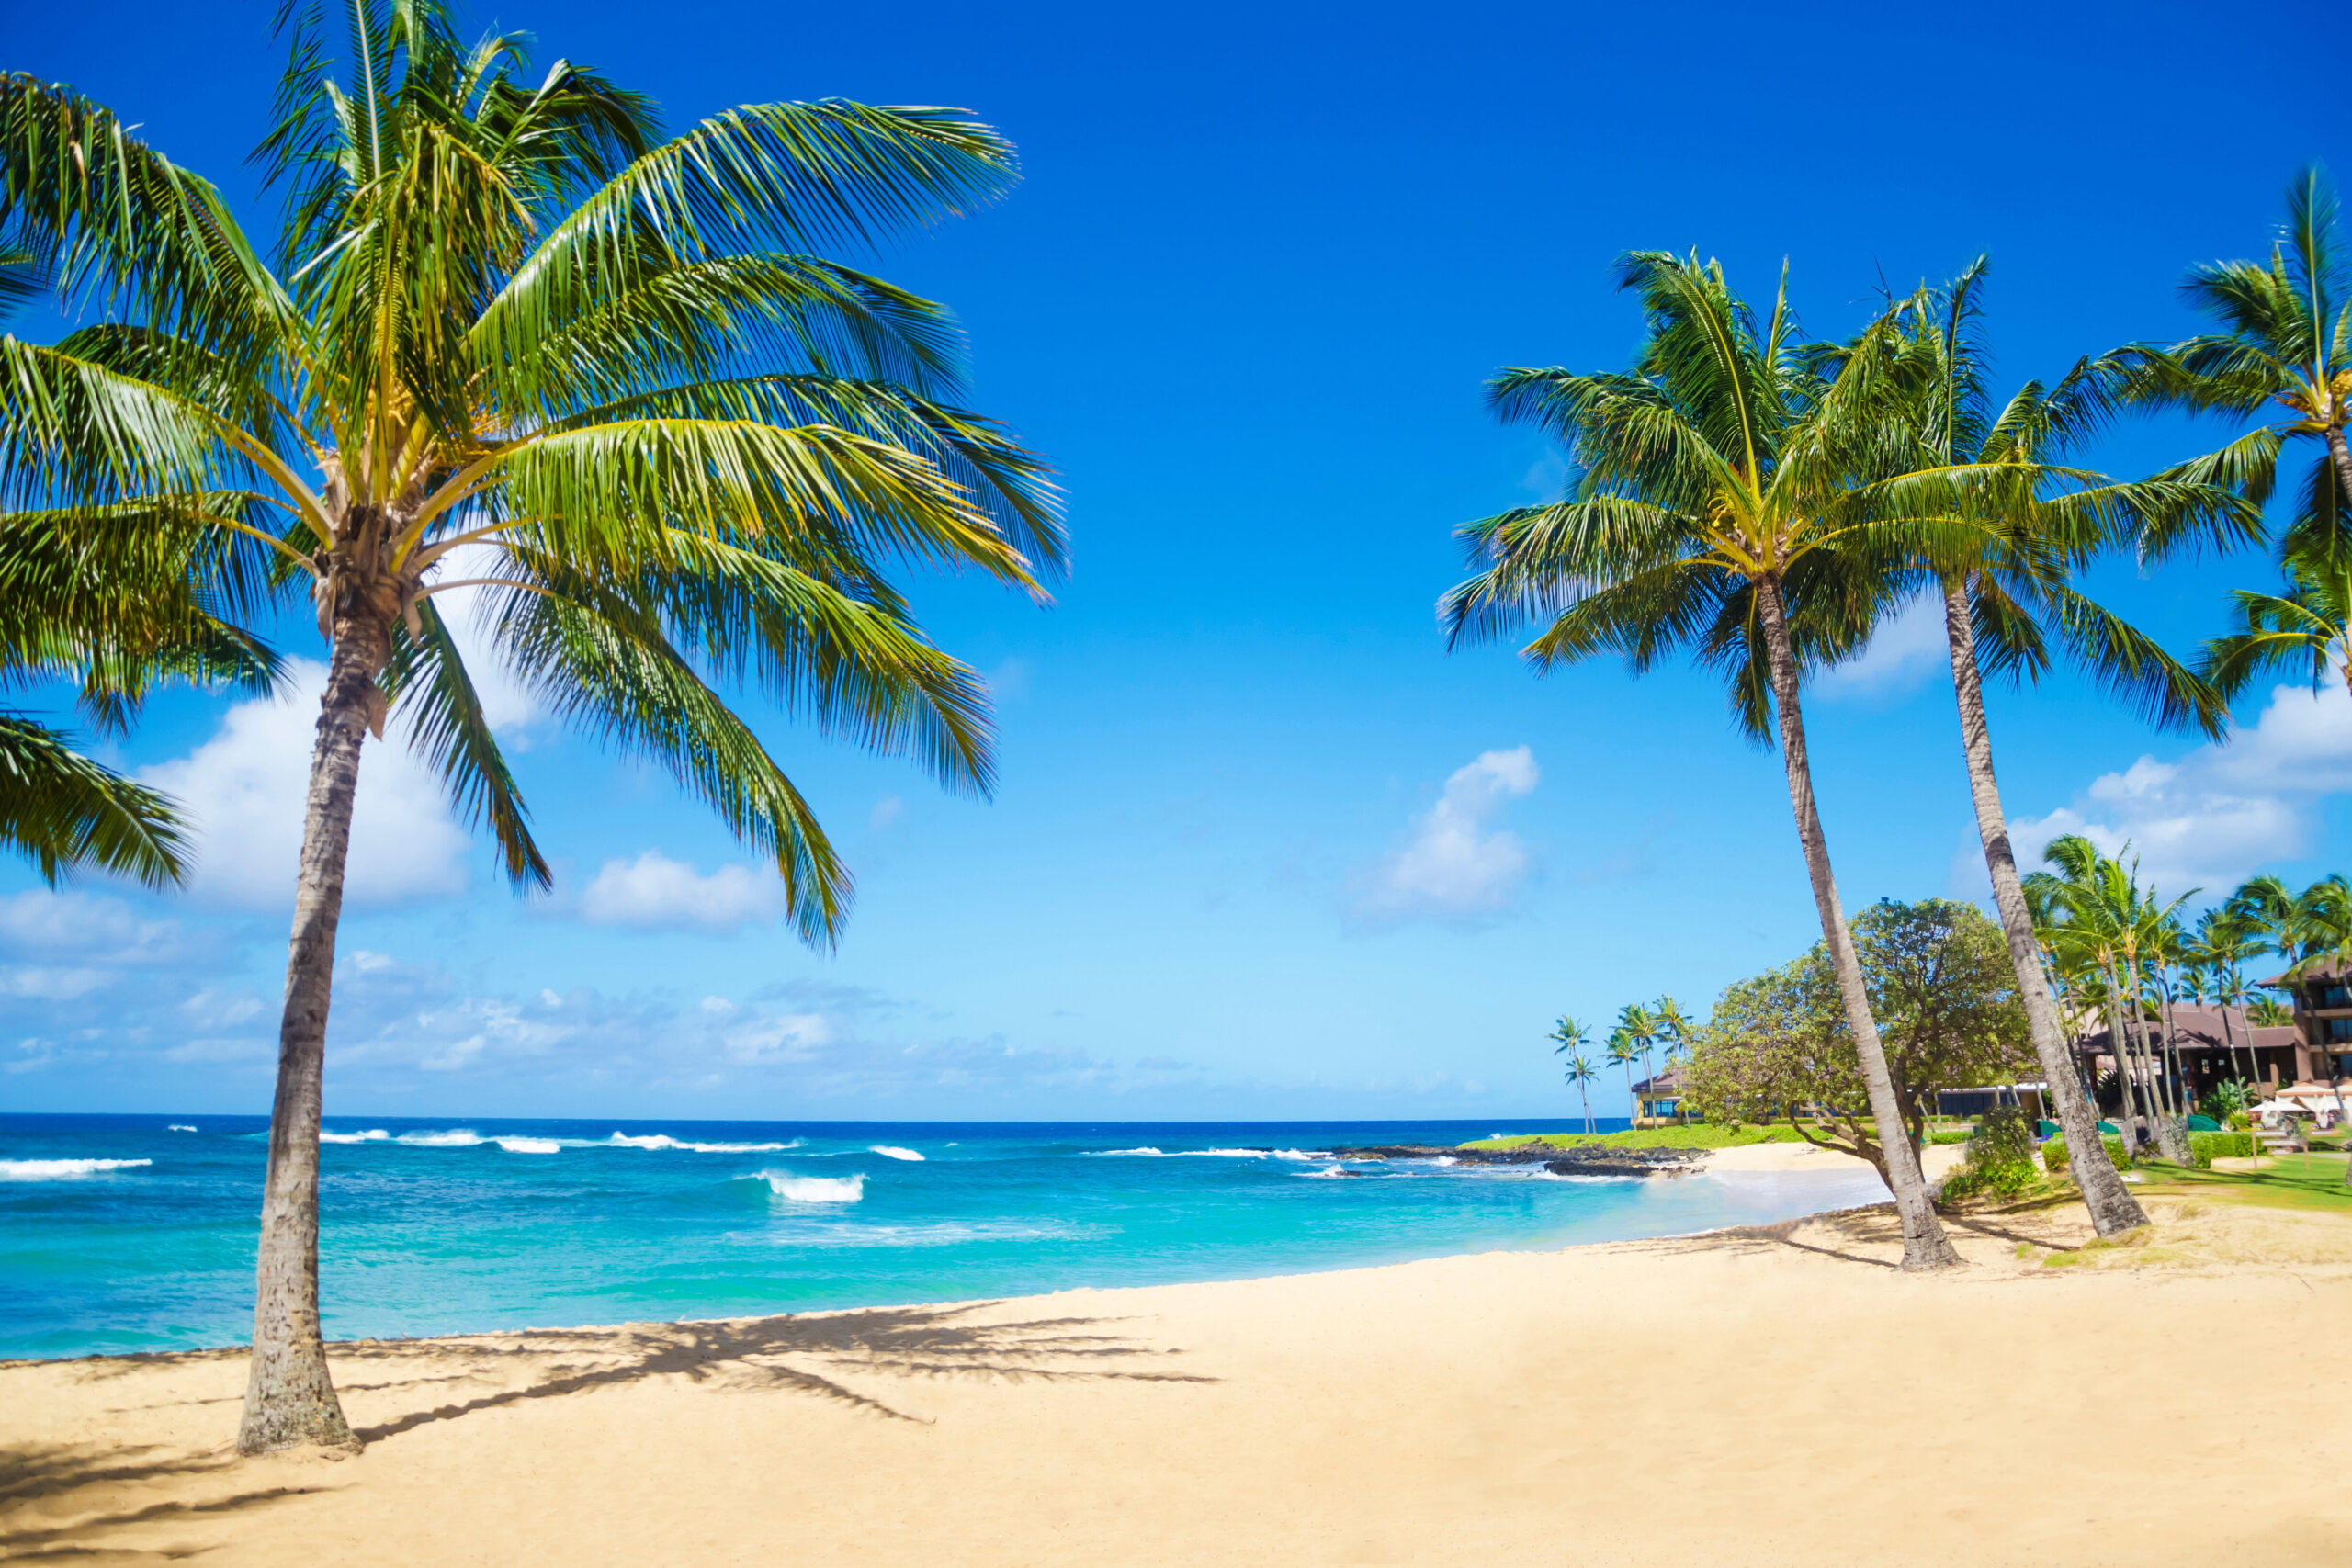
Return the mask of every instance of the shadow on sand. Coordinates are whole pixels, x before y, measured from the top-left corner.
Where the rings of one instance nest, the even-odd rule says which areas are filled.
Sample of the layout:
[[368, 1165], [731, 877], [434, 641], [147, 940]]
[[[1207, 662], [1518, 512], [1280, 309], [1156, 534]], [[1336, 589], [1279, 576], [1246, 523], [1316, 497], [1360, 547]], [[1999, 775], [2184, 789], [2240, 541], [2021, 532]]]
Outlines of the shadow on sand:
[[[844, 1380], [982, 1377], [1011, 1382], [1138, 1381], [1203, 1384], [1216, 1379], [1169, 1369], [1178, 1351], [1123, 1333], [1120, 1319], [1072, 1316], [985, 1322], [986, 1302], [777, 1317], [335, 1344], [330, 1352], [359, 1437], [368, 1444], [482, 1411], [670, 1376], [722, 1389], [782, 1391], [898, 1422], [925, 1419]], [[198, 1540], [156, 1543], [149, 1527], [248, 1512], [334, 1486], [254, 1486], [233, 1454], [128, 1442], [114, 1445], [0, 1444], [0, 1558], [125, 1564], [176, 1560], [216, 1549]], [[94, 1359], [76, 1368], [84, 1380], [119, 1383], [127, 1398], [117, 1408], [134, 1430], [141, 1414], [206, 1405], [219, 1408], [223, 1438], [233, 1423], [233, 1397], [139, 1400], [135, 1376], [143, 1367], [242, 1357], [241, 1350]], [[492, 1385], [468, 1398], [446, 1400], [447, 1384]]]

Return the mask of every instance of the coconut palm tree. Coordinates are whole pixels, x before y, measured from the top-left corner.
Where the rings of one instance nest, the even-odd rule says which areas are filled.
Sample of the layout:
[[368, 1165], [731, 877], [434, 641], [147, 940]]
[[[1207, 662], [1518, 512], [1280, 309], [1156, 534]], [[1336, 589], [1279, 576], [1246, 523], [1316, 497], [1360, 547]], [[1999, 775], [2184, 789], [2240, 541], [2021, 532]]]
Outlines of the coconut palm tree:
[[[1646, 339], [1631, 371], [1591, 375], [1557, 368], [1504, 370], [1490, 382], [1491, 403], [1507, 421], [1533, 423], [1567, 446], [1577, 477], [1568, 500], [1490, 516], [1462, 530], [1478, 573], [1449, 592], [1440, 607], [1453, 645], [1489, 639], [1538, 617], [1548, 624], [1523, 654], [1541, 671], [1613, 649], [1638, 673], [1683, 645], [1727, 677], [1736, 722], [1758, 739], [1778, 732], [1797, 836], [1874, 1117], [1886, 1128], [1903, 1120], [1838, 891], [1814, 793], [1800, 698], [1804, 674], [1827, 652], [1845, 649], [1875, 612], [1876, 582], [1860, 562], [1899, 505], [1941, 499], [1931, 481], [1907, 475], [1901, 489], [1867, 494], [1887, 397], [1880, 357], [1860, 354], [1834, 377], [1812, 366], [1782, 287], [1762, 321], [1733, 292], [1717, 263], [1639, 252], [1619, 262], [1620, 286], [1639, 295], [1646, 315]], [[1900, 1139], [1888, 1145], [1889, 1172], [1904, 1230], [1905, 1269], [1941, 1269], [1962, 1261], [1942, 1232], [1913, 1151]]]
[[1654, 1077], [1652, 1057], [1660, 1032], [1658, 1021], [1645, 1005], [1634, 1002], [1621, 1009], [1617, 1025], [1638, 1049], [1645, 1077]]
[[2332, 555], [2352, 520], [2344, 510], [2352, 501], [2352, 446], [2347, 446], [2346, 424], [2352, 412], [2352, 298], [2335, 231], [2339, 206], [2327, 177], [2315, 164], [2300, 175], [2286, 190], [2286, 219], [2267, 265], [2249, 261], [2219, 262], [2194, 268], [2181, 286], [2189, 301], [2226, 330], [2182, 341], [2165, 352], [2143, 348], [2132, 396], [2156, 405], [2245, 415], [2281, 406], [2288, 417], [2248, 433], [2234, 445], [2252, 500], [2260, 502], [2272, 492], [2277, 461], [2288, 442], [2316, 439], [2320, 449], [2305, 486], [2301, 514], [2282, 539], [2282, 554], [2290, 558], [2314, 550]]
[[2226, 461], [2207, 457], [2143, 481], [2118, 482], [2064, 463], [2071, 449], [2106, 427], [2132, 370], [2127, 357], [2082, 358], [2052, 386], [2030, 381], [2003, 404], [1993, 399], [1983, 327], [1986, 263], [1981, 257], [1955, 280], [1894, 304], [1894, 346], [1916, 382], [1905, 431], [1919, 468], [1975, 469], [1976, 483], [1956, 489], [1955, 527], [1939, 534], [1925, 586], [1939, 595], [1966, 768], [1985, 863], [2038, 1056], [2055, 1099], [2074, 1177], [2100, 1235], [2110, 1236], [2147, 1222], [2095, 1134], [2097, 1111], [2081, 1089], [2047, 981], [1997, 786], [1983, 692], [1985, 675], [2036, 681], [2049, 666], [2051, 644], [2160, 727], [2195, 726], [2216, 735], [2227, 725], [2226, 704], [2153, 640], [2070, 586], [2071, 572], [2103, 550], [2126, 544], [2149, 559], [2200, 540], [2230, 545], [2261, 537], [2260, 511], [2225, 485]]
[[[2240, 919], [2233, 916], [2226, 906], [2203, 912], [2197, 924], [2191, 950], [2199, 964], [2211, 973], [2212, 997], [2222, 1012], [2226, 1045], [2233, 1072], [2238, 1070], [2233, 1010], [2244, 1005], [2244, 987], [2240, 969], [2244, 960], [2261, 951], [2251, 929]], [[2255, 1075], [2250, 1064], [2242, 1075], [2244, 1082], [2253, 1083]]]
[[825, 102], [738, 107], [666, 139], [649, 100], [569, 62], [529, 73], [519, 35], [462, 41], [440, 0], [349, 0], [288, 10], [292, 53], [261, 164], [287, 201], [282, 237], [266, 263], [212, 186], [165, 160], [97, 103], [21, 74], [0, 76], [0, 229], [46, 248], [68, 301], [100, 306], [100, 319], [49, 347], [0, 340], [10, 395], [0, 437], [0, 502], [95, 540], [139, 531], [212, 542], [243, 571], [305, 591], [331, 650], [311, 767], [270, 1136], [243, 1450], [352, 1441], [326, 1370], [316, 1301], [317, 1153], [324, 1032], [359, 751], [395, 713], [469, 818], [487, 826], [517, 887], [545, 886], [550, 874], [437, 595], [475, 589], [493, 658], [585, 731], [663, 766], [775, 863], [801, 936], [829, 943], [846, 914], [851, 882], [805, 800], [720, 689], [750, 682], [830, 731], [886, 751], [910, 751], [950, 784], [985, 790], [992, 773], [985, 693], [974, 673], [925, 639], [886, 573], [898, 561], [973, 566], [1029, 592], [1062, 556], [1055, 498], [1037, 460], [956, 401], [960, 339], [944, 310], [821, 254], [996, 197], [1017, 177], [1011, 146], [962, 111]]
[[[156, 541], [101, 557], [51, 530], [21, 525], [0, 532], [0, 686], [62, 679], [79, 682], [81, 705], [103, 732], [121, 733], [153, 680], [175, 676], [266, 687], [276, 674], [274, 655], [208, 612], [200, 598], [204, 570]], [[177, 884], [185, 874], [183, 827], [170, 798], [72, 749], [69, 735], [19, 712], [0, 710], [0, 843], [28, 856], [51, 886], [75, 870], [101, 870], [157, 887]], [[52, 285], [50, 261], [25, 243], [0, 244], [0, 325]]]
[[1611, 1031], [1606, 1041], [1604, 1051], [1606, 1061], [1623, 1069], [1628, 1090], [1629, 1122], [1638, 1119], [1638, 1106], [1634, 1089], [1633, 1066], [1642, 1057], [1640, 1045], [1623, 1026], [1620, 1025]]
[[1578, 1089], [1587, 1134], [1595, 1134], [1595, 1127], [1589, 1107], [1589, 1087], [1597, 1076], [1597, 1070], [1593, 1063], [1580, 1053], [1568, 1055], [1564, 1065], [1565, 1080]]

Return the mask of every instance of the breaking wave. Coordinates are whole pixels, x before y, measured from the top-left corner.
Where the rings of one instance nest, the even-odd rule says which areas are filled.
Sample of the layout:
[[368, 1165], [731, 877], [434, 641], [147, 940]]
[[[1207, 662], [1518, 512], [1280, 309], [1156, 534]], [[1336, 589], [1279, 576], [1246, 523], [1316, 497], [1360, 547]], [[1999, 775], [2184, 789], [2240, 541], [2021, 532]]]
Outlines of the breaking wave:
[[129, 1159], [93, 1158], [57, 1158], [53, 1159], [0, 1159], [0, 1180], [68, 1180], [116, 1170], [151, 1166], [153, 1161], [145, 1158]]
[[901, 1161], [922, 1162], [926, 1157], [915, 1150], [899, 1146], [873, 1145], [870, 1152]]
[[166, 1130], [175, 1132], [195, 1133], [199, 1130], [197, 1126], [186, 1124], [169, 1124]]
[[672, 1150], [703, 1153], [729, 1153], [774, 1152], [799, 1146], [802, 1141], [753, 1143], [707, 1143], [678, 1140], [664, 1134], [631, 1135], [616, 1131], [606, 1142], [611, 1145], [654, 1150]]
[[321, 1131], [320, 1142], [333, 1144], [353, 1144], [378, 1141], [388, 1141], [392, 1137], [387, 1129], [376, 1129], [359, 1132], [341, 1132]]
[[1095, 1156], [1208, 1157], [1263, 1159], [1272, 1154], [1284, 1158], [1306, 1159], [1311, 1157], [1296, 1151], [1270, 1151], [1263, 1149], [1230, 1148], [1166, 1151], [1151, 1146], [1086, 1152]]
[[[489, 1140], [469, 1129], [454, 1129], [443, 1131], [403, 1133], [392, 1140], [404, 1145], [424, 1147], [458, 1147], [478, 1145]], [[381, 1134], [371, 1133], [364, 1135], [371, 1139]]]
[[783, 1171], [763, 1170], [742, 1179], [764, 1179], [774, 1196], [789, 1201], [804, 1203], [845, 1203], [862, 1201], [865, 1179], [863, 1174], [842, 1178], [804, 1177]]
[[503, 1150], [515, 1154], [551, 1155], [559, 1153], [564, 1145], [557, 1140], [522, 1136], [502, 1135], [492, 1139]]

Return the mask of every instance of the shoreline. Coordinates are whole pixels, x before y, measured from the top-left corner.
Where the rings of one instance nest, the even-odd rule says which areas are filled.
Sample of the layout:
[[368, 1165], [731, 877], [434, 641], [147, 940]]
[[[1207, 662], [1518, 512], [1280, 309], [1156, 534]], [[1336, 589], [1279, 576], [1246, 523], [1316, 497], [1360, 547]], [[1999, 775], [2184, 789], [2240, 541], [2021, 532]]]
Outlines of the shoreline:
[[[1004, 1295], [920, 1299], [804, 1308], [741, 1316], [610, 1319], [594, 1323], [457, 1329], [419, 1335], [360, 1336], [329, 1339], [329, 1348], [414, 1345], [491, 1337], [609, 1332], [640, 1326], [761, 1321], [845, 1312], [909, 1311], [957, 1307], [1006, 1300], [1034, 1300], [1077, 1292], [1178, 1289], [1324, 1276], [1372, 1269], [1404, 1267], [1482, 1256], [1544, 1256], [1595, 1247], [1689, 1239], [1748, 1228], [1735, 1223], [1564, 1243], [1476, 1248], [1371, 1261], [1335, 1262], [1321, 1268], [1286, 1266], [1216, 1278], [1101, 1285], [1078, 1285]], [[1682, 1180], [1693, 1176], [1730, 1177], [1786, 1174], [1855, 1177], [1868, 1170], [1864, 1161], [1806, 1145], [1763, 1144], [1692, 1153], [1697, 1156], [1680, 1166], [1659, 1167], [1639, 1179], [1645, 1185]], [[85, 1351], [54, 1356], [0, 1357], [0, 1370], [97, 1362], [143, 1363], [182, 1359], [241, 1356], [248, 1349], [243, 1342], [175, 1348]], [[1769, 1223], [1789, 1224], [1870, 1208], [1869, 1202], [1810, 1209]], [[1928, 1155], [1947, 1156], [1928, 1168], [1931, 1180], [1957, 1163], [1957, 1150], [1930, 1147]], [[1575, 1179], [1622, 1181], [1621, 1174]]]
[[[686, 1565], [949, 1562], [973, 1568], [1476, 1562], [1568, 1539], [1581, 1564], [1723, 1560], [1771, 1567], [1817, 1563], [1824, 1540], [1904, 1534], [1904, 1562], [2205, 1562], [2214, 1549], [2202, 1525], [2148, 1539], [2141, 1498], [2149, 1476], [2177, 1473], [2200, 1495], [2275, 1498], [2225, 1527], [2233, 1545], [2275, 1563], [2339, 1562], [2352, 1536], [2352, 1501], [2335, 1488], [2275, 1486], [2280, 1444], [2323, 1475], [2352, 1455], [2352, 1414], [2301, 1355], [2236, 1366], [2209, 1420], [2115, 1422], [2109, 1393], [2184, 1342], [2317, 1344], [2352, 1304], [2352, 1224], [2286, 1212], [2160, 1213], [2156, 1241], [2054, 1269], [2086, 1233], [2066, 1212], [1955, 1220], [1971, 1269], [1955, 1277], [1901, 1275], [1896, 1228], [1885, 1204], [1774, 1224], [1543, 1252], [1500, 1251], [1214, 1283], [1069, 1290], [1008, 1299], [335, 1345], [331, 1354], [363, 1454], [228, 1455], [245, 1368], [239, 1349], [34, 1362], [0, 1368], [0, 1447], [19, 1472], [0, 1493], [0, 1553], [85, 1550], [126, 1565], [208, 1551], [241, 1564], [576, 1563], [653, 1558]], [[1891, 1431], [1864, 1408], [1894, 1392], [1905, 1415]]]

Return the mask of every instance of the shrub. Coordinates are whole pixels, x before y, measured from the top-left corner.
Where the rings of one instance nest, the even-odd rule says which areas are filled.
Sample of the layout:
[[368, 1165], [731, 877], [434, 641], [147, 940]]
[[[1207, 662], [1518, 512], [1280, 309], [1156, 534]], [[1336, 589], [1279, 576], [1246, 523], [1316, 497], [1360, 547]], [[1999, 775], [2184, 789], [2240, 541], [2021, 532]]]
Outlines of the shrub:
[[2209, 1168], [2216, 1157], [2249, 1157], [2256, 1152], [2253, 1134], [2249, 1132], [2192, 1134], [2189, 1143], [2193, 1164], [2199, 1168]]
[[2032, 1186], [2039, 1175], [2034, 1164], [2033, 1121], [2018, 1107], [1996, 1107], [1984, 1112], [1968, 1141], [1966, 1168], [1945, 1182], [1942, 1192], [1947, 1200], [1984, 1193], [2014, 1198]]
[[2231, 1079], [2219, 1082], [2199, 1101], [2198, 1110], [2216, 1122], [2225, 1124], [2229, 1123], [2233, 1116], [2245, 1111], [2255, 1100], [2250, 1087], [2243, 1081]]
[[[2052, 1175], [2065, 1175], [2068, 1169], [2068, 1154], [2064, 1136], [2053, 1136], [2041, 1145], [2041, 1156], [2045, 1168]], [[2130, 1163], [2124, 1153], [2120, 1135], [2103, 1137], [2102, 1141], [2106, 1146], [2111, 1160], [2119, 1169], [2127, 1168]]]

